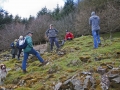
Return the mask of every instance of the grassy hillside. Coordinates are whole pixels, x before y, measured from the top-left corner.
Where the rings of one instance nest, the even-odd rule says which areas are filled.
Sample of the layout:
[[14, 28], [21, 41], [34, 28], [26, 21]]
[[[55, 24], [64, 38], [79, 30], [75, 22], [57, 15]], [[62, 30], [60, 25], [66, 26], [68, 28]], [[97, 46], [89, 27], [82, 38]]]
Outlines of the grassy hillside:
[[[114, 63], [114, 67], [118, 67], [120, 64], [120, 57], [118, 53], [120, 53], [120, 34], [116, 33], [118, 34], [114, 34], [114, 37], [110, 40], [107, 36], [107, 39], [103, 39], [105, 38], [105, 35], [102, 35], [101, 39], [102, 45], [97, 49], [93, 49], [93, 47], [92, 36], [84, 36], [77, 38], [73, 39], [75, 40], [65, 42], [65, 44], [61, 49], [61, 51], [64, 53], [61, 55], [59, 55], [54, 52], [52, 53], [48, 53], [46, 52], [43, 56], [42, 54], [42, 58], [49, 61], [49, 64], [45, 66], [40, 66], [40, 64], [36, 57], [31, 57], [28, 61], [27, 65], [27, 69], [28, 73], [24, 74], [22, 72], [21, 67], [20, 69], [21, 64], [21, 60], [19, 61], [15, 60], [17, 59], [12, 59], [8, 61], [5, 61], [4, 64], [6, 64], [7, 68], [9, 68], [11, 69], [8, 73], [7, 77], [4, 83], [3, 87], [9, 88], [10, 89], [11, 88], [15, 90], [54, 90], [53, 87], [59, 82], [63, 82], [71, 77], [77, 73], [91, 69], [96, 69], [102, 63]], [[5, 52], [0, 54], [2, 56], [9, 52]], [[99, 81], [99, 77], [94, 77], [97, 78]], [[84, 60], [88, 60], [87, 62]], [[111, 89], [109, 90], [113, 90], [115, 89]]]

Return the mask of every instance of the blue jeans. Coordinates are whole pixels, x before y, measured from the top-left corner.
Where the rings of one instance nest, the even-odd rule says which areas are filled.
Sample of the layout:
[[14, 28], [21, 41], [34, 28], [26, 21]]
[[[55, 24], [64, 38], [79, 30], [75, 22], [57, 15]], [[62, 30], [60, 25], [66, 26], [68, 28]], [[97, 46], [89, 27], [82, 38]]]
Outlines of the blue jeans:
[[26, 70], [26, 64], [29, 54], [33, 54], [34, 55], [38, 58], [41, 63], [45, 62], [44, 61], [41, 57], [39, 53], [35, 50], [32, 48], [30, 52], [24, 52], [24, 57], [22, 63], [22, 69], [25, 70]]
[[99, 43], [101, 43], [99, 34], [99, 30], [92, 30], [93, 40], [94, 44], [94, 48], [98, 48]]
[[50, 44], [50, 49], [53, 50], [54, 43], [54, 41], [58, 49], [60, 47], [58, 41], [56, 37], [51, 37], [49, 38]]

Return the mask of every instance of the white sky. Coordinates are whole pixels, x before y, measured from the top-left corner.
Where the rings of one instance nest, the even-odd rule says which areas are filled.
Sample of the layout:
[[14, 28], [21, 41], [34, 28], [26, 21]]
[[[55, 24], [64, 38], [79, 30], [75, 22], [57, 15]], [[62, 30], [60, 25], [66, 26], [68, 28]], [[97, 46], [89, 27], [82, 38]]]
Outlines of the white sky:
[[66, 0], [0, 0], [0, 8], [1, 6], [4, 10], [9, 11], [7, 12], [13, 15], [13, 16], [18, 15], [23, 18], [24, 16], [24, 18], [28, 18], [30, 15], [35, 16], [36, 16], [36, 15], [38, 12], [39, 11], [46, 6], [46, 8], [50, 10], [54, 10], [54, 7], [55, 9], [58, 3], [60, 8], [61, 7], [64, 6], [64, 1]]

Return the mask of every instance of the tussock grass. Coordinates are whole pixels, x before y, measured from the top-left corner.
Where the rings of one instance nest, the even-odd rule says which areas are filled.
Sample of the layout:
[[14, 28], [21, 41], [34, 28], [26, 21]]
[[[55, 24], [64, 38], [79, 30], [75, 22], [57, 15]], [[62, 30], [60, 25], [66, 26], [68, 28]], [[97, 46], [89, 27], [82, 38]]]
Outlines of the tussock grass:
[[[17, 78], [20, 82], [20, 79], [31, 78], [30, 80], [35, 79], [33, 82], [35, 84], [29, 83], [31, 82], [25, 84], [32, 84], [27, 86], [22, 87], [18, 87], [14, 90], [43, 90], [43, 88], [46, 90], [48, 90], [46, 89], [52, 90], [53, 87], [57, 82], [66, 80], [77, 73], [82, 71], [86, 71], [92, 68], [96, 68], [102, 63], [106, 63], [115, 62], [114, 67], [118, 67], [120, 64], [120, 59], [118, 54], [117, 56], [117, 52], [120, 52], [120, 37], [119, 37], [118, 32], [112, 40], [106, 39], [105, 42], [101, 36], [102, 44], [98, 49], [93, 49], [93, 47], [92, 36], [83, 36], [75, 39], [71, 41], [66, 41], [64, 46], [60, 49], [66, 51], [66, 54], [62, 56], [60, 56], [55, 53], [46, 53], [43, 55], [41, 56], [45, 59], [49, 60], [50, 64], [46, 66], [38, 67], [39, 61], [37, 60], [32, 61], [34, 62], [30, 62], [30, 60], [28, 60], [28, 64], [27, 69], [28, 73], [24, 74], [23, 75], [22, 70], [17, 70], [19, 71], [14, 70], [14, 67], [16, 63], [18, 63], [16, 59], [11, 60], [3, 62], [7, 65], [7, 68], [12, 68], [12, 70], [8, 72], [8, 75], [5, 81], [5, 83], [6, 85], [13, 84], [15, 85], [14, 80], [17, 80]], [[85, 63], [80, 60], [80, 57], [90, 57], [90, 62]], [[68, 66], [68, 64], [74, 60], [78, 60], [79, 61], [78, 65], [72, 65]], [[49, 74], [48, 71], [51, 69], [56, 69], [58, 70], [54, 73]], [[95, 58], [99, 58], [102, 60], [98, 61], [95, 61]]]

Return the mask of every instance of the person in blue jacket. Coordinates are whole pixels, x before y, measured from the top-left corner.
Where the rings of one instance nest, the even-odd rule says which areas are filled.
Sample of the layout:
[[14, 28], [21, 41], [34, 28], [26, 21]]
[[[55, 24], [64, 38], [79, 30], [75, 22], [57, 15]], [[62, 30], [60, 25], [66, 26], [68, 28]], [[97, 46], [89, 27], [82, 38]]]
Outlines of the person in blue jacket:
[[100, 28], [99, 23], [100, 25], [100, 20], [99, 16], [96, 15], [94, 11], [91, 13], [91, 17], [89, 19], [89, 23], [91, 26], [93, 38], [94, 45], [94, 49], [98, 48], [99, 45], [101, 45], [100, 35], [99, 34]]
[[28, 44], [24, 50], [24, 55], [22, 63], [22, 67], [23, 73], [24, 73], [28, 72], [26, 70], [26, 64], [29, 54], [31, 54], [35, 55], [42, 64], [43, 65], [47, 64], [48, 62], [49, 61], [44, 61], [41, 57], [39, 53], [33, 48], [32, 37], [33, 33], [32, 32], [28, 32], [25, 38], [26, 38], [27, 44]]

